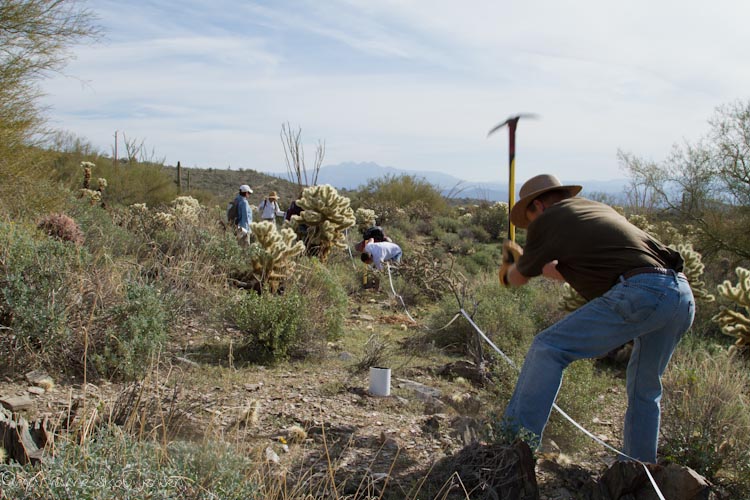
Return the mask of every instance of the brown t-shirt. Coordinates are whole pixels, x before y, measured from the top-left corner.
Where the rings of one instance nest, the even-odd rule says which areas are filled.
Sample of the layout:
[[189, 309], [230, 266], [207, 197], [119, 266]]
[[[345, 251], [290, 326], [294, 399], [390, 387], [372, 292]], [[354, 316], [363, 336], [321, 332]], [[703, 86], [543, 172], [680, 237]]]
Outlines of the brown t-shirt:
[[523, 275], [530, 278], [541, 274], [544, 265], [553, 260], [558, 260], [557, 269], [569, 284], [581, 295], [588, 300], [601, 296], [615, 284], [619, 276], [630, 270], [641, 267], [660, 267], [682, 271], [683, 260], [679, 253], [665, 246], [645, 232], [633, 225], [608, 205], [583, 198], [571, 198], [560, 201], [549, 207], [529, 225], [524, 253], [517, 263], [517, 269]]

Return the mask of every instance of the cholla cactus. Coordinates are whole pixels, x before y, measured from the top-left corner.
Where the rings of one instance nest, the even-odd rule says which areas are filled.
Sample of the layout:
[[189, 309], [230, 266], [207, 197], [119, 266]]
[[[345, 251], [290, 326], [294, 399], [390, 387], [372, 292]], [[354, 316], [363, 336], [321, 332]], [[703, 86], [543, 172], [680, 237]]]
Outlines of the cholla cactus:
[[344, 230], [355, 225], [355, 217], [348, 198], [339, 195], [335, 188], [329, 185], [317, 185], [303, 189], [302, 198], [296, 203], [304, 210], [301, 214], [292, 217], [292, 225], [296, 231], [300, 225], [307, 225], [306, 243], [308, 254], [314, 254], [319, 256], [321, 260], [325, 260], [333, 247], [346, 248]]
[[683, 271], [689, 281], [696, 299], [706, 303], [715, 301], [715, 296], [709, 293], [705, 283], [702, 279], [704, 273], [705, 267], [702, 261], [702, 257], [700, 253], [694, 250], [691, 244], [690, 243], [677, 245], [676, 249], [682, 256], [685, 262]]
[[87, 199], [91, 205], [93, 205], [101, 201], [101, 192], [99, 191], [84, 188], [79, 190], [79, 198]]
[[106, 188], [108, 185], [106, 178], [98, 178], [98, 191], [103, 192]]
[[720, 295], [732, 301], [743, 308], [745, 312], [724, 308], [711, 319], [720, 325], [722, 332], [737, 339], [734, 345], [730, 349], [731, 353], [742, 351], [746, 351], [750, 345], [750, 270], [738, 266], [735, 270], [738, 277], [738, 282], [736, 286], [732, 286], [730, 281], [726, 280], [717, 287]]
[[83, 161], [79, 164], [84, 170], [84, 174], [83, 189], [90, 190], [90, 185], [92, 170], [95, 166], [95, 164], [91, 162]]
[[588, 301], [567, 283], [563, 283], [563, 294], [559, 302], [559, 307], [565, 311], [571, 312], [576, 310], [588, 302]]
[[194, 224], [198, 222], [200, 213], [202, 209], [200, 203], [195, 199], [190, 196], [180, 196], [171, 202], [171, 211], [177, 220]]
[[376, 225], [376, 221], [377, 217], [374, 210], [362, 208], [358, 208], [355, 213], [355, 218], [357, 227], [360, 232], [363, 233], [368, 229]]
[[269, 285], [272, 292], [276, 291], [281, 283], [291, 275], [295, 267], [294, 258], [304, 252], [305, 246], [302, 242], [297, 240], [295, 231], [286, 227], [279, 231], [274, 223], [267, 221], [256, 223], [251, 223], [251, 231], [257, 242], [253, 243], [250, 258], [253, 273], [260, 283]]
[[629, 222], [639, 228], [648, 233], [653, 234], [655, 233], [655, 226], [651, 224], [645, 216], [637, 214], [634, 214], [627, 218]]
[[162, 212], [158, 212], [153, 215], [152, 221], [154, 226], [163, 228], [167, 228], [174, 227], [176, 220], [176, 216], [172, 213]]

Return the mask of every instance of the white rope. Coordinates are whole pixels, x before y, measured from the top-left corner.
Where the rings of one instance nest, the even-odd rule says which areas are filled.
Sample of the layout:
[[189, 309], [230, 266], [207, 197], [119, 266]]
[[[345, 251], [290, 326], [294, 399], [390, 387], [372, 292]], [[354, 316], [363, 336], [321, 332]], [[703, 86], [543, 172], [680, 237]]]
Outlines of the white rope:
[[[660, 500], [666, 500], [656, 483], [646, 463], [632, 457], [618, 450], [602, 440], [586, 429], [566, 413], [555, 403], [551, 406], [566, 419], [585, 434], [598, 443], [617, 454], [642, 465], [656, 493]], [[471, 318], [466, 311], [462, 308], [442, 329], [446, 328], [455, 321], [459, 315], [463, 315], [481, 337], [512, 367], [517, 371], [519, 370], [515, 363], [485, 335], [482, 331]], [[395, 291], [391, 274], [390, 265], [386, 262], [391, 290], [396, 297], [398, 297], [407, 315], [412, 321], [416, 322], [411, 316], [408, 311], [402, 297]]]
[[[554, 402], [552, 407], [577, 428], [598, 443], [620, 455], [628, 459], [636, 462], [642, 465], [650, 481], [660, 500], [666, 500], [657, 485], [656, 482], [647, 466], [647, 464], [624, 453], [618, 450], [605, 442], [586, 429], [566, 413]], [[461, 313], [470, 323], [485, 341], [512, 367], [518, 371], [518, 369], [511, 359], [490, 340], [479, 328], [469, 316], [464, 309], [461, 309]]]
[[350, 258], [350, 259], [355, 270], [356, 270], [356, 266], [353, 255], [351, 249], [349, 238], [349, 234], [348, 229], [347, 227], [345, 230], [345, 237], [347, 244], [347, 248]]

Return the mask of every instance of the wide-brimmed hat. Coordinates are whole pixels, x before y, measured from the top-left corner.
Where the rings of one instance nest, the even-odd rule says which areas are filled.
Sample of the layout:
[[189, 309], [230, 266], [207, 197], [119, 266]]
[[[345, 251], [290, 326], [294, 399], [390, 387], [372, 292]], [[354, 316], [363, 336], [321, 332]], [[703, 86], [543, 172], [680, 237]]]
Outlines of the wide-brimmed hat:
[[250, 187], [249, 185], [244, 184], [239, 187], [239, 191], [242, 193], [246, 193], [245, 192], [249, 193], [253, 193], [253, 191]]
[[572, 197], [576, 195], [582, 190], [582, 186], [578, 185], [563, 185], [556, 176], [547, 174], [542, 174], [527, 180], [522, 186], [519, 192], [519, 201], [515, 203], [511, 210], [510, 217], [511, 222], [516, 226], [520, 228], [525, 228], [529, 225], [529, 221], [526, 215], [526, 211], [529, 205], [532, 201], [546, 192], [558, 190], [565, 191]]
[[275, 191], [271, 191], [268, 196], [269, 199], [276, 200], [278, 199], [278, 197]]

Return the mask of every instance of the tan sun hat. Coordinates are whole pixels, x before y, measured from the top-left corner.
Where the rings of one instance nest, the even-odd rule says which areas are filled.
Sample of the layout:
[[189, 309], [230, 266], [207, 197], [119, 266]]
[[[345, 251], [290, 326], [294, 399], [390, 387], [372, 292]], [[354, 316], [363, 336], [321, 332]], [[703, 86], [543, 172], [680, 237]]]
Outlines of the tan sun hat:
[[534, 199], [543, 194], [550, 191], [559, 190], [567, 191], [570, 197], [577, 195], [583, 188], [579, 185], [563, 185], [556, 176], [547, 174], [542, 174], [527, 180], [522, 186], [519, 192], [519, 201], [515, 203], [511, 210], [510, 217], [511, 222], [516, 226], [520, 228], [526, 228], [530, 222], [526, 215], [526, 211], [529, 205]]
[[271, 191], [268, 196], [269, 199], [273, 200], [277, 200], [278, 198], [278, 197], [275, 191]]

